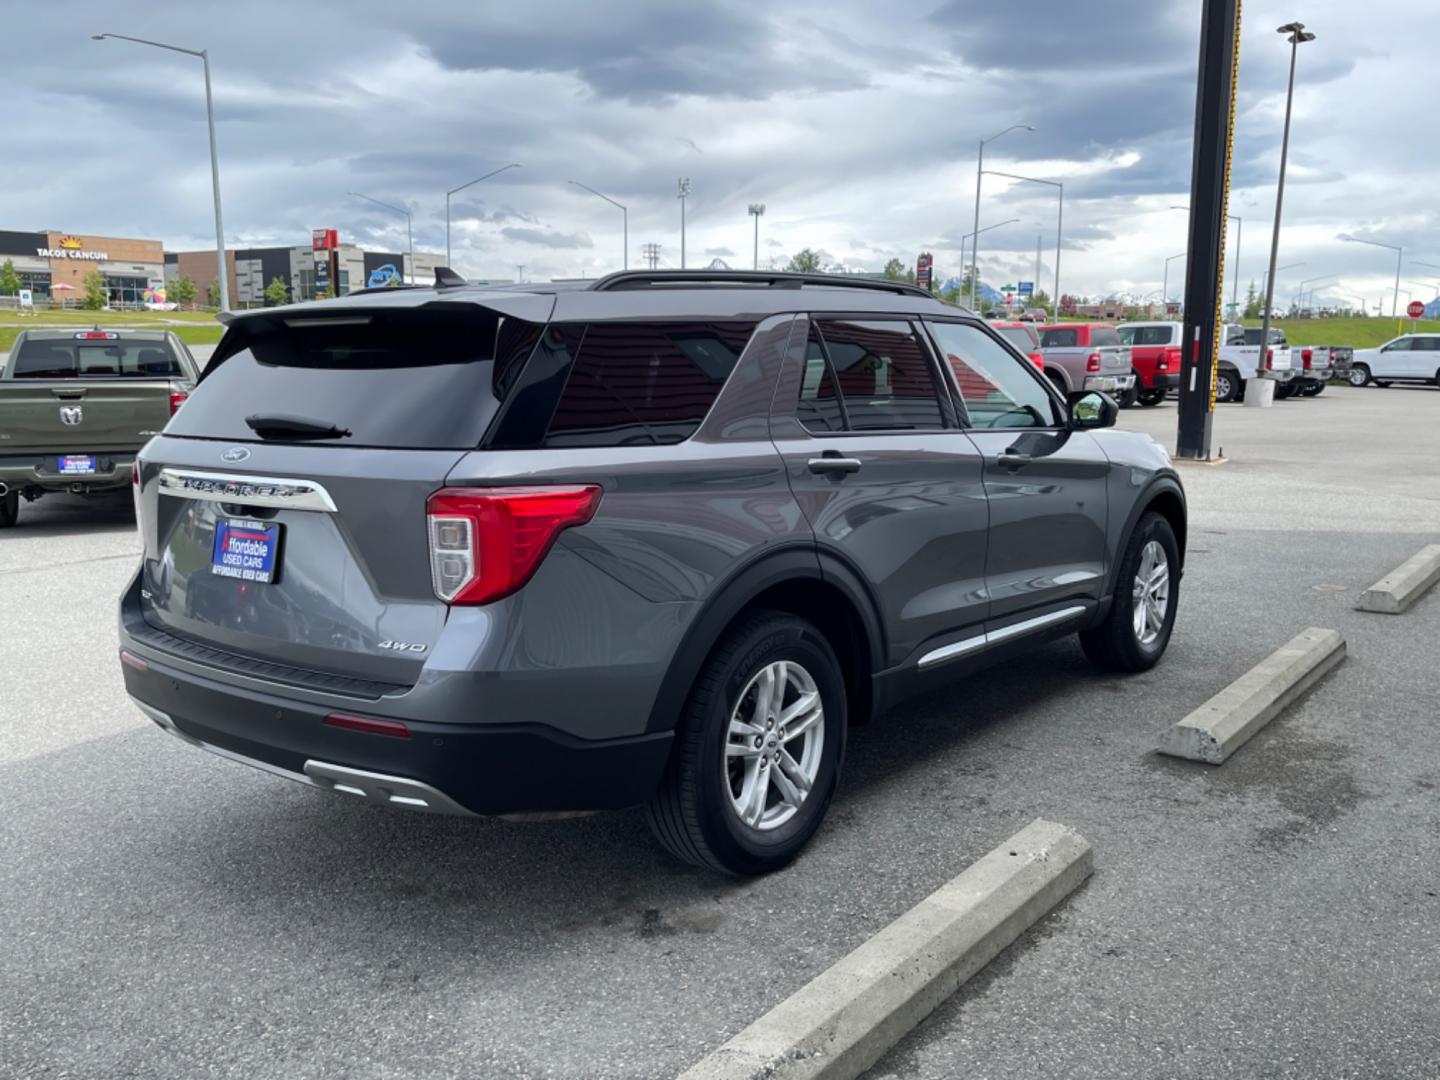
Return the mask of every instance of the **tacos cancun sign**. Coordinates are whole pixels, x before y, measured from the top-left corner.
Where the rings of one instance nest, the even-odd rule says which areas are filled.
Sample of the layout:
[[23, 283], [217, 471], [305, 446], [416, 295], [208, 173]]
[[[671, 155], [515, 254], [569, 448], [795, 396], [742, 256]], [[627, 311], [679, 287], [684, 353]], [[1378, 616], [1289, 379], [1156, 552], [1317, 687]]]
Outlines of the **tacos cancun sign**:
[[97, 261], [108, 261], [108, 253], [104, 251], [82, 250], [63, 248], [37, 248], [37, 256], [43, 258], [88, 260]]
[[108, 253], [104, 251], [82, 249], [82, 243], [78, 237], [67, 235], [62, 238], [58, 247], [52, 248], [37, 248], [37, 256], [42, 258], [87, 260], [98, 261], [108, 261]]

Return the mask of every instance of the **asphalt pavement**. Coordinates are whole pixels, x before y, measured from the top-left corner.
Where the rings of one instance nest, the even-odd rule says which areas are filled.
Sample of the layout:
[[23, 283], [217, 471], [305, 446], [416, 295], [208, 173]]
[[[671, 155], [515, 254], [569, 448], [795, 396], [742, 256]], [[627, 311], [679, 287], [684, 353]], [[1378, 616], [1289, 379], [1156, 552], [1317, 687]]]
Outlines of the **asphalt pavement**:
[[[1440, 597], [1428, 597], [1399, 618], [1354, 612], [1359, 591], [1440, 534], [1440, 392], [1337, 388], [1267, 410], [1222, 405], [1215, 425], [1228, 465], [1183, 467], [1191, 502], [1190, 552], [1175, 639], [1161, 667], [1135, 679], [1095, 675], [1068, 640], [932, 694], [851, 735], [841, 793], [816, 841], [790, 870], [740, 883], [676, 864], [656, 850], [637, 811], [544, 823], [438, 819], [364, 808], [195, 751], [162, 734], [126, 701], [115, 659], [114, 604], [139, 555], [125, 499], [101, 508], [62, 496], [23, 508], [20, 527], [0, 535], [0, 604], [6, 658], [0, 715], [0, 1077], [667, 1077], [693, 1063], [1037, 815], [1076, 827], [1095, 846], [1096, 875], [876, 1066], [872, 1077], [1434, 1077], [1440, 1053], [1440, 757], [1433, 731], [1440, 692]], [[1308, 625], [1338, 628], [1351, 644], [1347, 662], [1217, 771], [1153, 754], [1159, 732]], [[1122, 426], [1150, 430], [1174, 448], [1175, 407], [1126, 411]]]

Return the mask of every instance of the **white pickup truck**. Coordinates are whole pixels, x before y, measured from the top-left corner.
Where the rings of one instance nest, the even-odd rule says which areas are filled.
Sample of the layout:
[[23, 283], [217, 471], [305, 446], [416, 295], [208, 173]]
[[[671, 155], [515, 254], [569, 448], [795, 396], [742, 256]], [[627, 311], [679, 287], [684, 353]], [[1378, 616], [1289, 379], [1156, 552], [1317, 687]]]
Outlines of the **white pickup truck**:
[[[1260, 365], [1260, 328], [1247, 328], [1237, 324], [1226, 324], [1223, 329], [1222, 346], [1219, 351], [1215, 398], [1219, 402], [1240, 401], [1244, 399], [1246, 381], [1254, 377]], [[1273, 327], [1270, 331], [1270, 345], [1263, 365], [1269, 377], [1277, 382], [1275, 395], [1277, 399], [1291, 396], [1299, 385], [1292, 363], [1292, 354], [1283, 331]]]

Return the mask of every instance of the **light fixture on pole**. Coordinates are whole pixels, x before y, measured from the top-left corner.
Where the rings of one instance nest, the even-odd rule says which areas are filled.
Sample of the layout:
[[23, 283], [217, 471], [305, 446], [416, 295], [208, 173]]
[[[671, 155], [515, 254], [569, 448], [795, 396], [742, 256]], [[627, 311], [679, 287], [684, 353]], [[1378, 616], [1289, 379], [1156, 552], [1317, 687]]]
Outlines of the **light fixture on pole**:
[[1355, 242], [1389, 249], [1397, 252], [1397, 263], [1395, 279], [1395, 296], [1392, 308], [1392, 317], [1398, 317], [1398, 297], [1400, 292], [1399, 285], [1403, 252], [1402, 247], [1381, 242], [1357, 237], [1347, 234], [1340, 234], [1339, 239], [1346, 242]]
[[[1238, 290], [1239, 270], [1243, 224], [1243, 219], [1240, 215], [1227, 214], [1228, 218], [1236, 222], [1237, 229], [1232, 267], [1232, 304], [1238, 314]], [[1188, 213], [1190, 208], [1182, 205], [1171, 205], [1168, 209], [1184, 211]]]
[[118, 39], [168, 50], [200, 58], [203, 64], [208, 126], [217, 249], [217, 278], [219, 287], [220, 307], [222, 311], [231, 309], [226, 268], [220, 188], [208, 49], [196, 50], [126, 35], [110, 33], [91, 34], [92, 40]]
[[386, 203], [372, 197], [357, 192], [349, 191], [347, 195], [360, 198], [405, 216], [407, 220], [407, 237], [409, 252], [410, 273], [411, 285], [415, 284], [415, 267], [413, 241], [413, 232], [410, 212], [403, 208]]
[[1176, 259], [1184, 258], [1188, 253], [1182, 252], [1165, 259], [1164, 264], [1164, 272], [1162, 290], [1162, 305], [1164, 305], [1168, 314], [1168, 275], [1170, 263]]
[[[1292, 45], [1277, 192], [1269, 265], [1270, 269], [1262, 314], [1262, 325], [1257, 352], [1257, 379], [1263, 380], [1265, 376], [1273, 298], [1274, 279], [1282, 217], [1284, 189], [1293, 101], [1294, 81], [1298, 44], [1315, 40], [1315, 35], [1304, 30], [1303, 23], [1291, 22], [1276, 29], [1278, 33], [1289, 35], [1288, 41]], [[1273, 382], [1269, 391], [1247, 395], [1245, 404], [1264, 407], [1273, 402]]]
[[686, 200], [691, 190], [691, 182], [689, 177], [680, 177], [677, 182], [677, 197], [680, 201], [681, 247], [680, 255], [681, 269], [686, 269], [686, 243], [685, 220]]
[[474, 179], [446, 192], [446, 266], [451, 267], [451, 221], [450, 216], [451, 196], [473, 185], [510, 169], [521, 167], [520, 163], [511, 163]]
[[988, 170], [983, 174], [1055, 187], [1058, 191], [1056, 262], [1054, 280], [1055, 293], [1053, 300], [1057, 321], [1059, 317], [1060, 291], [1060, 268], [1063, 225], [1063, 182]]
[[566, 181], [612, 204], [622, 210], [622, 224], [624, 251], [622, 262], [622, 269], [628, 270], [628, 210], [626, 206], [581, 182], [574, 180]]
[[754, 246], [753, 269], [758, 270], [758, 234], [760, 218], [765, 212], [766, 208], [765, 203], [750, 203], [748, 209], [748, 213], [754, 217]]
[[1017, 123], [990, 137], [980, 140], [977, 158], [977, 176], [974, 215], [974, 222], [970, 236], [976, 239], [976, 246], [972, 250], [971, 275], [971, 309], [975, 310], [978, 291], [978, 234], [982, 232], [979, 225], [982, 178], [984, 174], [983, 165], [983, 155], [986, 144], [997, 139], [1013, 130], [1024, 130], [1032, 132], [1036, 129], [1030, 125]]

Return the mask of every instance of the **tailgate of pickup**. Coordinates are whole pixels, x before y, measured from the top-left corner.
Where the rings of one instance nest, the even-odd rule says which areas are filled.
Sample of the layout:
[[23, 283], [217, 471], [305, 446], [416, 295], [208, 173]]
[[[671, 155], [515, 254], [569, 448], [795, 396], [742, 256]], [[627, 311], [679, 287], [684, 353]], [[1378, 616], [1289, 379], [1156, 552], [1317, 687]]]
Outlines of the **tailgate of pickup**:
[[135, 451], [163, 428], [170, 417], [172, 392], [181, 389], [167, 380], [21, 380], [0, 380], [0, 432], [6, 437], [0, 444], [0, 454], [54, 452]]

